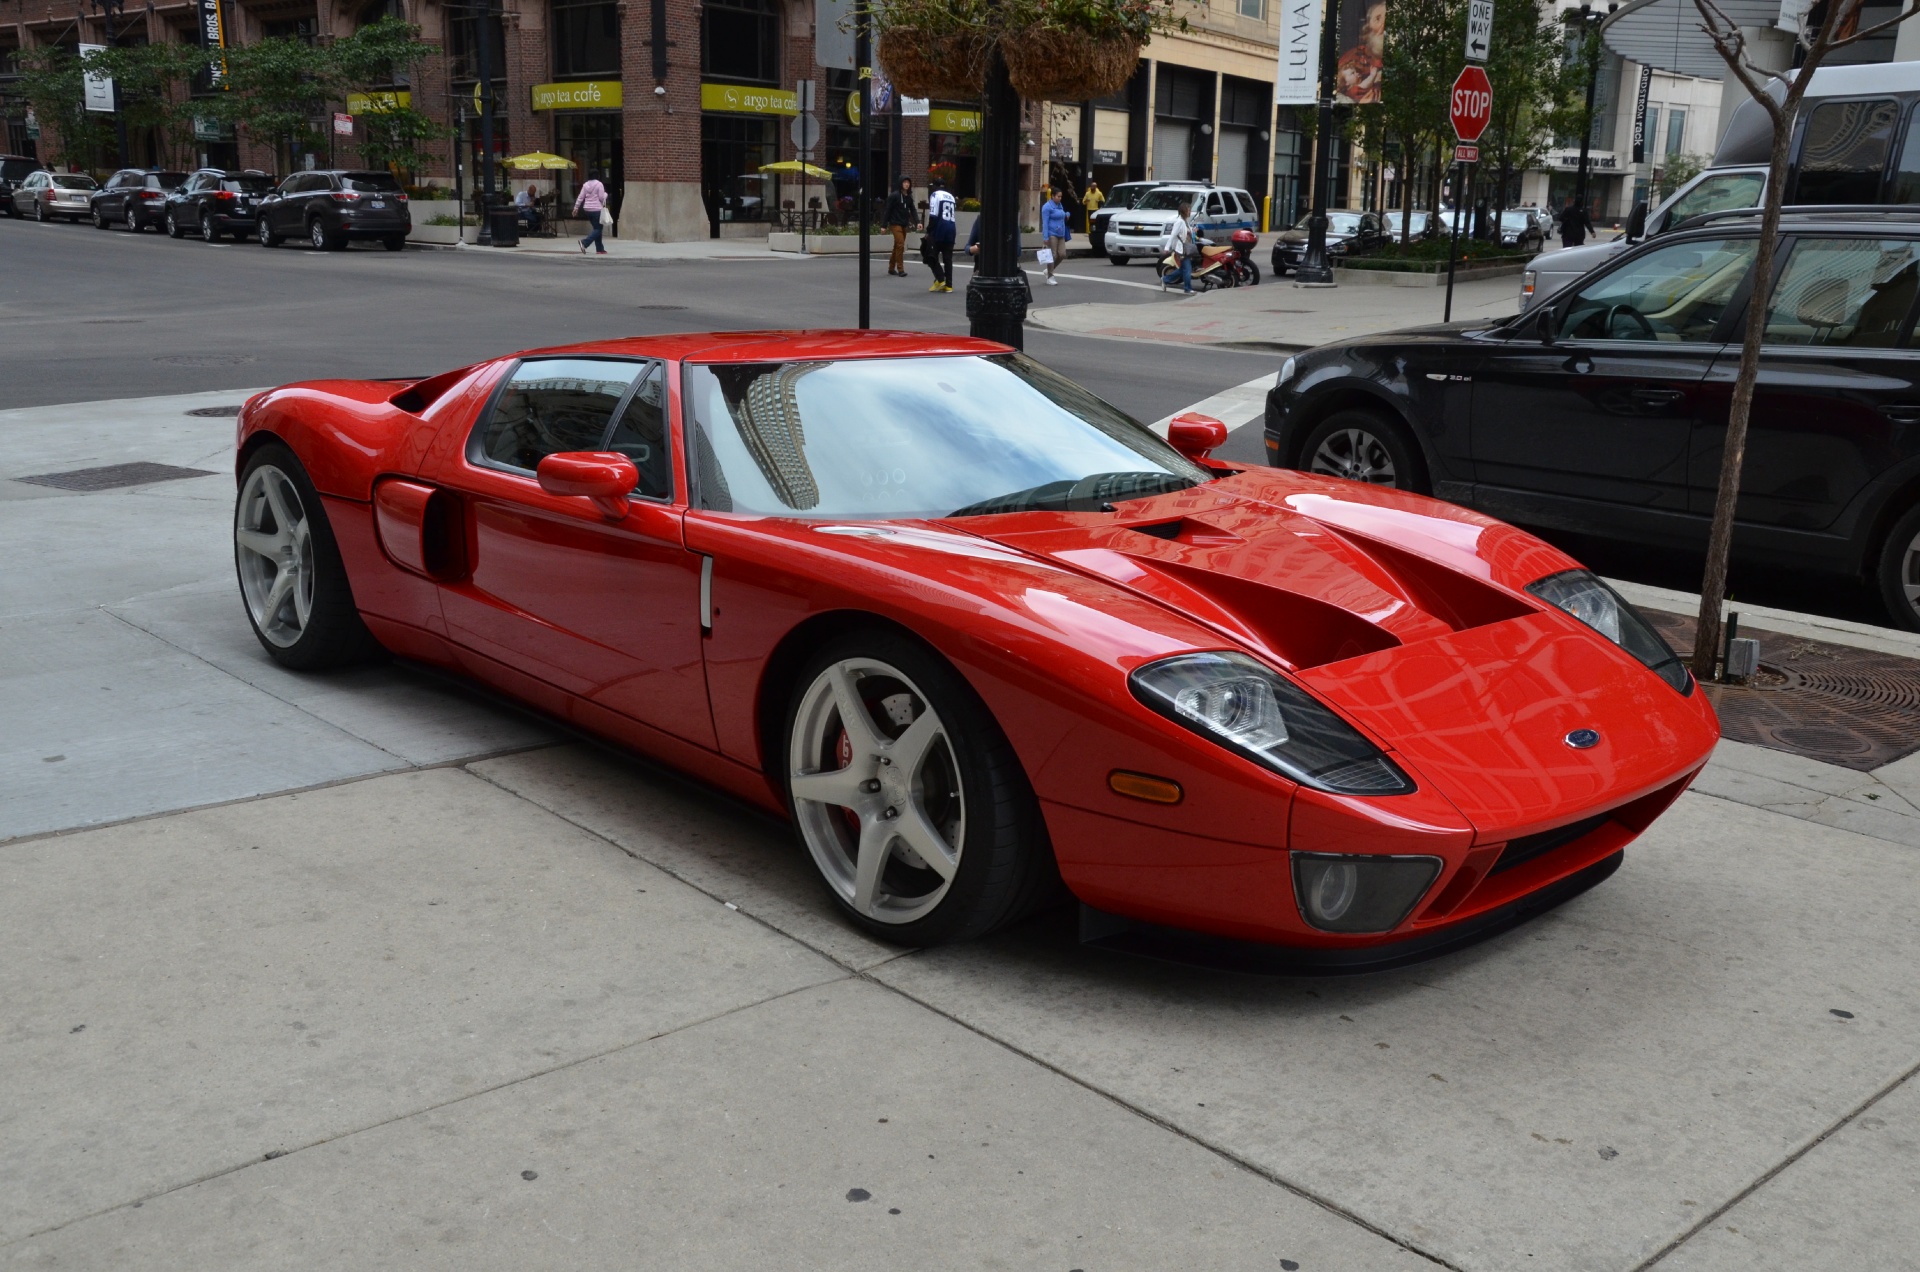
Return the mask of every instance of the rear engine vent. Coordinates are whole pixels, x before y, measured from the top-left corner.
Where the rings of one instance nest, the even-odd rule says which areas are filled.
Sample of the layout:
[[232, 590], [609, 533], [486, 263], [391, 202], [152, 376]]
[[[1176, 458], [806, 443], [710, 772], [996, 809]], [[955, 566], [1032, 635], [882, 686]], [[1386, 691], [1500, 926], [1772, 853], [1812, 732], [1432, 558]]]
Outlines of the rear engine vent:
[[1556, 829], [1511, 840], [1490, 872], [1489, 877], [1523, 864], [1583, 838], [1609, 821], [1609, 814], [1602, 813]]
[[417, 415], [424, 413], [429, 407], [449, 390], [467, 377], [472, 368], [461, 368], [418, 381], [399, 391], [387, 400], [390, 404], [406, 412]]

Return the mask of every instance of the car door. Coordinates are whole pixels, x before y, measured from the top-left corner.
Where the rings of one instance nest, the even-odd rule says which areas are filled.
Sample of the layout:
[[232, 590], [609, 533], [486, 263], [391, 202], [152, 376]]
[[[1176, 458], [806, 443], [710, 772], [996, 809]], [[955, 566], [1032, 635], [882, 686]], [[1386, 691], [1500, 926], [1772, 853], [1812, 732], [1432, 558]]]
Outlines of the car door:
[[[1920, 357], [1909, 345], [1916, 301], [1920, 296], [1920, 239], [1858, 236], [1803, 237], [1792, 240], [1769, 306], [1735, 516], [1741, 522], [1812, 531], [1829, 528], [1868, 484], [1910, 452], [1898, 443], [1920, 427]], [[1717, 497], [1732, 389], [1739, 368], [1740, 346], [1733, 342], [1717, 358], [1708, 379], [1709, 408], [1696, 424], [1690, 482], [1693, 512], [1710, 514]]]
[[47, 178], [43, 172], [35, 172], [14, 190], [14, 205], [17, 212], [22, 215], [32, 215], [35, 203], [46, 184]]
[[1472, 398], [1471, 446], [1477, 483], [1491, 494], [1503, 489], [1562, 503], [1589, 501], [1635, 509], [1683, 512], [1688, 508], [1689, 455], [1704, 381], [1721, 349], [1755, 252], [1752, 238], [1713, 238], [1664, 244], [1625, 261], [1553, 303], [1542, 317], [1553, 343], [1544, 343], [1539, 322], [1518, 323], [1491, 348], [1475, 375]]
[[[444, 460], [436, 481], [460, 495], [466, 505], [470, 574], [442, 589], [442, 611], [451, 640], [464, 649], [698, 745], [714, 746], [702, 653], [701, 558], [683, 547], [683, 505], [674, 499], [665, 365], [646, 359], [554, 357], [525, 359], [509, 375], [475, 422], [465, 450]], [[583, 497], [549, 495], [539, 487], [535, 471], [541, 458], [557, 452], [617, 450], [633, 459], [641, 477], [625, 516], [611, 519]]]

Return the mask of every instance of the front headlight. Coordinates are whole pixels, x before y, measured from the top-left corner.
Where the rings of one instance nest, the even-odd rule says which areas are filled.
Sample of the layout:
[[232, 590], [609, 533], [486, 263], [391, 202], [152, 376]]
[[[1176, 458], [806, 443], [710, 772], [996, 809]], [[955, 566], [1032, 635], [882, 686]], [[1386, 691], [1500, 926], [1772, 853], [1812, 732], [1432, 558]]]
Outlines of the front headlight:
[[1288, 383], [1296, 373], [1296, 359], [1290, 355], [1283, 363], [1276, 380], [1276, 387]]
[[1525, 591], [1571, 615], [1631, 654], [1683, 695], [1692, 692], [1693, 680], [1681, 658], [1625, 599], [1588, 570], [1578, 569], [1547, 576], [1528, 586]]
[[1410, 793], [1416, 786], [1394, 762], [1333, 712], [1290, 681], [1251, 658], [1238, 653], [1210, 652], [1177, 655], [1139, 668], [1131, 674], [1129, 685], [1140, 702], [1179, 724], [1307, 787], [1347, 795], [1390, 795]]

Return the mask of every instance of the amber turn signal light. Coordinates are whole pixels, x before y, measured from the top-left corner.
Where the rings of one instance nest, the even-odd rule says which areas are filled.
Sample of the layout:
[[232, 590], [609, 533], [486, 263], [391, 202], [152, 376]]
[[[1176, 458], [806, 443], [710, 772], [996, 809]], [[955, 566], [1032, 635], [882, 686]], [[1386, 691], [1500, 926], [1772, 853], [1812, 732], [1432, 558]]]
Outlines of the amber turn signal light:
[[1183, 798], [1183, 790], [1179, 784], [1171, 780], [1133, 772], [1115, 770], [1109, 774], [1109, 786], [1116, 793], [1127, 797], [1160, 804], [1172, 805], [1180, 803]]

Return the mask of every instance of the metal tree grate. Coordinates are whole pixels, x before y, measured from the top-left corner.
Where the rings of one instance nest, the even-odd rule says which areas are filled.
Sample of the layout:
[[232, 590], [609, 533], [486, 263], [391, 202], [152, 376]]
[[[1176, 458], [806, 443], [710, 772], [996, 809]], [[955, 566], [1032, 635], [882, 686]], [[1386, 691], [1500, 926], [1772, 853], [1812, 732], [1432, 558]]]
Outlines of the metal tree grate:
[[[1724, 736], [1858, 771], [1870, 771], [1920, 750], [1920, 660], [1772, 632], [1742, 624], [1740, 633], [1761, 639], [1761, 672], [1746, 685], [1703, 685], [1720, 718]], [[1644, 614], [1682, 654], [1692, 648], [1695, 620], [1690, 617], [1646, 610]]]
[[92, 492], [212, 475], [212, 471], [142, 461], [23, 477], [18, 479], [23, 482], [67, 491]]
[[242, 409], [240, 404], [203, 407], [192, 409], [185, 412], [186, 416], [202, 418], [236, 418]]

